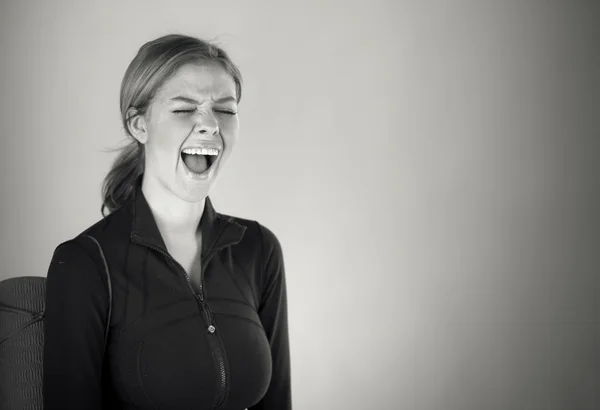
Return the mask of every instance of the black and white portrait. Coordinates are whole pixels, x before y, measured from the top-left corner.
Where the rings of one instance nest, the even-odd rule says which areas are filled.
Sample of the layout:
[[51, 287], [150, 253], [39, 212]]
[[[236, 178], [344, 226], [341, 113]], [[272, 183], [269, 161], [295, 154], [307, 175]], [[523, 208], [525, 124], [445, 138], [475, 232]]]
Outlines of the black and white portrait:
[[0, 4], [0, 409], [321, 410], [405, 409], [414, 410], [591, 410], [600, 408], [600, 57], [600, 3], [588, 1], [238, 1], [7, 1]]

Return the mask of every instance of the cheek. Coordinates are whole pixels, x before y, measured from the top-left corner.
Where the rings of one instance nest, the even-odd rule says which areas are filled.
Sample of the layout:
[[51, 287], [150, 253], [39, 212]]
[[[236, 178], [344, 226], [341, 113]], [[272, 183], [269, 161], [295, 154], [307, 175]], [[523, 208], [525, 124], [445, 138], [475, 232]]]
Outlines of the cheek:
[[220, 125], [221, 129], [221, 134], [223, 138], [225, 145], [231, 150], [232, 146], [236, 141], [238, 136], [239, 128], [239, 122], [236, 117], [236, 119], [224, 122]]
[[179, 153], [181, 146], [183, 142], [189, 134], [190, 127], [184, 124], [171, 121], [164, 121], [162, 122], [157, 122], [149, 132], [147, 145], [148, 145], [149, 150], [157, 154], [168, 154]]

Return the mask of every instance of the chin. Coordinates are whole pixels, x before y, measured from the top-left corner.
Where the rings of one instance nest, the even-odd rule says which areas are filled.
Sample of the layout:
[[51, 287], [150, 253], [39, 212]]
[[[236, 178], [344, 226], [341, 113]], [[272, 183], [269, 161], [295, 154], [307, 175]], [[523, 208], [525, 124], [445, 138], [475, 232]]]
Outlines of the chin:
[[199, 202], [206, 198], [209, 194], [213, 184], [211, 183], [206, 184], [202, 184], [194, 183], [195, 184], [184, 183], [184, 187], [179, 187], [178, 191], [180, 192], [178, 196], [183, 200], [190, 203], [194, 203]]

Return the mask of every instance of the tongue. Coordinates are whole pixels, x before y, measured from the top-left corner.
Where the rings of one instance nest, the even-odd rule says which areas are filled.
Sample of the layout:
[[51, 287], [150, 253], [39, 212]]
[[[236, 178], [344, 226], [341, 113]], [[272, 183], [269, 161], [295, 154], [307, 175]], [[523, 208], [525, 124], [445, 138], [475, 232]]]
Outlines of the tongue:
[[203, 155], [198, 155], [182, 154], [183, 160], [186, 166], [192, 171], [199, 174], [207, 170], [208, 164], [206, 157]]

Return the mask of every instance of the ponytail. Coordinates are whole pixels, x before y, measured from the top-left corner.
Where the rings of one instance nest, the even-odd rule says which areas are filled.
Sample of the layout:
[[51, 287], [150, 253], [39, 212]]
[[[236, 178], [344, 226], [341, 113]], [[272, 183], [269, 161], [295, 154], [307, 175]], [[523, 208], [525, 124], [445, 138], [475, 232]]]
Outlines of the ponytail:
[[142, 145], [138, 141], [134, 140], [123, 148], [115, 160], [110, 170], [103, 181], [102, 194], [103, 204], [101, 208], [102, 215], [105, 216], [105, 207], [110, 213], [116, 210], [132, 197], [136, 184], [143, 173], [144, 169], [144, 150]]

